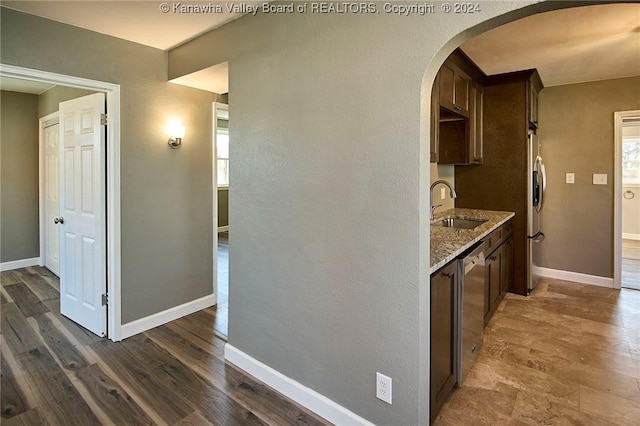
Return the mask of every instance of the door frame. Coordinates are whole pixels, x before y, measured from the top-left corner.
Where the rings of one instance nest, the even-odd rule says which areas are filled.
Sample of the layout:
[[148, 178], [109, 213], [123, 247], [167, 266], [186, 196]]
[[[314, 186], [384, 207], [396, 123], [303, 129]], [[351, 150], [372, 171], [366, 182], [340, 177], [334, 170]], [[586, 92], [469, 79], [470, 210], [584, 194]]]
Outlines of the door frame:
[[45, 204], [45, 192], [44, 190], [46, 182], [44, 158], [45, 158], [44, 131], [44, 127], [45, 123], [57, 119], [59, 123], [59, 112], [57, 111], [39, 119], [39, 234], [40, 238], [39, 255], [39, 266], [45, 266], [46, 260], [46, 234], [45, 229], [46, 225]]
[[624, 119], [640, 117], [640, 110], [630, 110], [628, 111], [618, 111], [614, 112], [614, 141], [615, 145], [614, 152], [614, 284], [612, 288], [621, 289], [622, 261], [622, 157], [622, 130]]
[[[66, 86], [102, 92], [106, 93], [108, 122], [106, 140], [106, 203], [105, 207], [106, 211], [106, 245], [105, 249], [106, 259], [107, 291], [109, 295], [109, 301], [107, 309], [107, 337], [113, 341], [121, 340], [121, 228], [120, 163], [120, 85], [116, 84], [11, 65], [0, 64], [0, 76]], [[39, 257], [42, 264], [42, 250]]]
[[212, 111], [212, 162], [213, 208], [213, 230], [214, 234], [213, 243], [213, 276], [214, 302], [217, 306], [218, 298], [218, 198], [217, 175], [217, 116], [219, 110], [228, 110], [228, 104], [213, 102]]

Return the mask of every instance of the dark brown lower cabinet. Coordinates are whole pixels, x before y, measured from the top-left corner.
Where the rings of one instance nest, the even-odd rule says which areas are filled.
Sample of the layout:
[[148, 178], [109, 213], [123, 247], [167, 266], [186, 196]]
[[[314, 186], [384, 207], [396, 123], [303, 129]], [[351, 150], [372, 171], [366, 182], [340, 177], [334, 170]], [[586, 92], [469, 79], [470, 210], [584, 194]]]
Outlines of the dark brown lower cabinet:
[[448, 398], [455, 385], [454, 367], [455, 357], [455, 332], [457, 263], [455, 260], [431, 275], [431, 310], [430, 319], [431, 341], [430, 364], [430, 422], [434, 421], [442, 406]]
[[[457, 281], [458, 277], [457, 262], [455, 260], [431, 275], [430, 288], [431, 297], [430, 314], [431, 349], [430, 356], [430, 421], [433, 422], [444, 404], [450, 396], [456, 384], [455, 375], [455, 361], [457, 356], [455, 344], [458, 308]], [[492, 251], [485, 257], [485, 301], [484, 305], [485, 325], [489, 321], [512, 284], [514, 275], [514, 248], [512, 231], [514, 222], [510, 221], [493, 232], [484, 239], [487, 249]]]
[[510, 290], [512, 285], [514, 273], [514, 269], [513, 265], [514, 261], [514, 249], [513, 238], [511, 235], [503, 244], [503, 250], [502, 273], [502, 290], [503, 298]]
[[503, 298], [510, 290], [513, 282], [514, 272], [514, 248], [512, 230], [512, 220], [496, 230], [489, 235], [489, 246], [493, 248], [490, 254], [486, 255], [485, 262], [485, 304], [484, 308], [485, 320], [485, 326], [489, 322]]
[[485, 325], [487, 324], [502, 299], [502, 262], [503, 246], [501, 245], [485, 258]]

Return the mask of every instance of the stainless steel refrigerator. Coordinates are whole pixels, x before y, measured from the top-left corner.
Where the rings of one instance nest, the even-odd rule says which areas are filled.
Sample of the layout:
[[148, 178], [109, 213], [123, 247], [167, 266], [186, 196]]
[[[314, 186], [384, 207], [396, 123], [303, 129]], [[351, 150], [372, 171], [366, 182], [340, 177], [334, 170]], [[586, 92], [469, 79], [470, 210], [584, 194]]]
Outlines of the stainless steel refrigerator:
[[528, 178], [527, 231], [526, 256], [527, 256], [527, 290], [529, 294], [537, 285], [539, 278], [535, 272], [537, 260], [534, 255], [534, 245], [543, 241], [545, 236], [542, 231], [541, 216], [541, 212], [544, 206], [546, 186], [546, 177], [545, 166], [541, 154], [541, 144], [539, 139], [535, 132], [530, 132], [528, 139], [527, 162], [528, 167], [527, 174]]

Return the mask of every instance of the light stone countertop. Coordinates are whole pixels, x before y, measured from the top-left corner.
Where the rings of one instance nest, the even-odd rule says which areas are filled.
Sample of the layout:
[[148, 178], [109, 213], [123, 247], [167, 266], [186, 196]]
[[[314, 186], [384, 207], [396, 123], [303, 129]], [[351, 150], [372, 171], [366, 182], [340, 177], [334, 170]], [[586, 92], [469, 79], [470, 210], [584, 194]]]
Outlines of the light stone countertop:
[[459, 208], [455, 208], [435, 213], [433, 222], [448, 216], [455, 216], [470, 219], [487, 219], [487, 221], [474, 229], [457, 229], [446, 227], [434, 226], [430, 226], [430, 274], [436, 271], [454, 259], [467, 249], [515, 216], [515, 212], [509, 212]]

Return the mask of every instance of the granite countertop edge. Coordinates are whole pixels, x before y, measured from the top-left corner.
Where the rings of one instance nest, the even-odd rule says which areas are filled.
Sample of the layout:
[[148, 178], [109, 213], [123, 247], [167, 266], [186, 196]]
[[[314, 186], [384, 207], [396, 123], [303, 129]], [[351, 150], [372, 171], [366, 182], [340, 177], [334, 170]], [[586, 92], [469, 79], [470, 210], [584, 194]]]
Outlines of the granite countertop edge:
[[497, 211], [461, 208], [453, 208], [435, 214], [432, 223], [447, 216], [455, 216], [472, 219], [488, 219], [485, 223], [472, 230], [464, 229], [457, 229], [435, 226], [430, 227], [431, 248], [430, 249], [430, 275], [447, 264], [473, 245], [515, 216], [514, 212]]

